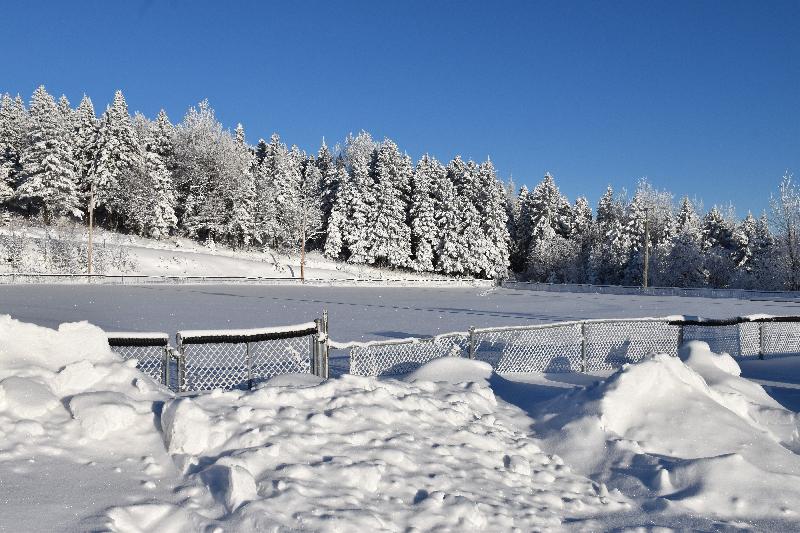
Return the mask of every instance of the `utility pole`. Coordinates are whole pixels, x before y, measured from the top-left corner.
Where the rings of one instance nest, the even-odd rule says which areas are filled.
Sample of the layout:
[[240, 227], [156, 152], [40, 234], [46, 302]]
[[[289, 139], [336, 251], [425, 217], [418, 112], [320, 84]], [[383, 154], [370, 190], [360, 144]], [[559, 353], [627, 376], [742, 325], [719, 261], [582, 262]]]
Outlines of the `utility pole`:
[[306, 237], [306, 206], [304, 206], [302, 213], [302, 227], [301, 250], [301, 254], [300, 273], [301, 283], [304, 283], [304, 273], [305, 259]]
[[95, 188], [94, 183], [92, 183], [90, 187], [90, 194], [88, 210], [89, 212], [89, 222], [88, 245], [88, 275], [92, 275], [93, 259], [93, 213], [95, 206], [95, 198], [94, 200]]
[[643, 287], [646, 288], [648, 287], [649, 261], [649, 208], [645, 208], [645, 231], [644, 254], [643, 277]]

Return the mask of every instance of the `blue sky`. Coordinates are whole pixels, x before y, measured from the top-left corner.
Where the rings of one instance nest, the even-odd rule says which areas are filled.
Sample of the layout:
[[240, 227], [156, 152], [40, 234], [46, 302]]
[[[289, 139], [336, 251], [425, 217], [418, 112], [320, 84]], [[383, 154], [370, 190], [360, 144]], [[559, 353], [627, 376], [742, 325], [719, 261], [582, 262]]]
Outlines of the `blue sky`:
[[124, 91], [130, 107], [153, 117], [162, 106], [176, 123], [190, 105], [208, 97], [222, 123], [231, 128], [241, 120], [251, 143], [276, 131], [289, 143], [315, 152], [324, 135], [331, 145], [351, 132], [367, 129], [377, 138], [390, 137], [415, 158], [427, 151], [444, 161], [457, 154], [478, 160], [490, 155], [502, 177], [532, 186], [549, 170], [570, 199], [585, 193], [594, 204], [607, 184], [631, 189], [642, 175], [658, 187], [701, 198], [706, 206], [733, 202], [740, 213], [764, 209], [786, 168], [800, 176], [800, 1], [745, 2], [722, 0], [683, 2], [532, 2], [203, 2], [15, 2], [4, 5], [0, 49], [0, 92], [20, 93], [26, 98], [43, 82], [54, 95], [64, 93], [76, 104], [84, 92], [91, 96], [100, 112], [118, 87]]

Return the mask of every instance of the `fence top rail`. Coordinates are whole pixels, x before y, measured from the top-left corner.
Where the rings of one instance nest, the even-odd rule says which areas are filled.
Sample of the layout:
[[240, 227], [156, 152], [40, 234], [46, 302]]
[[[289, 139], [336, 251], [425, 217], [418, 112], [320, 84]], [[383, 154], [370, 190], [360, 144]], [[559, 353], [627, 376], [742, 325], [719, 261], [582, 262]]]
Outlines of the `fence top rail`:
[[343, 350], [353, 348], [367, 348], [375, 346], [400, 345], [407, 344], [414, 344], [431, 342], [435, 342], [442, 339], [454, 337], [468, 338], [469, 332], [449, 332], [429, 337], [410, 337], [406, 338], [366, 341], [359, 341], [339, 342], [329, 339], [330, 348]]
[[601, 324], [624, 323], [636, 322], [665, 323], [682, 320], [684, 316], [676, 315], [677, 316], [657, 317], [629, 318], [595, 319], [578, 320], [514, 326], [500, 326], [481, 328], [474, 328], [474, 333], [486, 333], [508, 331], [545, 329], [557, 327], [577, 326], [587, 324]]
[[106, 332], [107, 339], [110, 346], [161, 346], [166, 347], [169, 343], [169, 334], [161, 332]]
[[292, 338], [310, 335], [317, 333], [317, 325], [314, 321], [305, 323], [285, 326], [263, 328], [220, 330], [190, 330], [180, 331], [175, 335], [179, 345], [216, 343], [229, 343], [233, 344]]

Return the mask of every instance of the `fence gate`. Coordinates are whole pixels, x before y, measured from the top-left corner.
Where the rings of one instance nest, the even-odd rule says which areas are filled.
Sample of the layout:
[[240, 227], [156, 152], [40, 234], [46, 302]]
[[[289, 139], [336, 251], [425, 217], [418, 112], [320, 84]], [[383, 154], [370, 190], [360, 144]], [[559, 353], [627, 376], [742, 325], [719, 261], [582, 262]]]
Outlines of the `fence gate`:
[[226, 389], [251, 388], [256, 382], [265, 380], [277, 375], [291, 373], [314, 373], [327, 378], [327, 369], [320, 364], [320, 339], [326, 319], [318, 321], [283, 327], [245, 330], [189, 331], [178, 332], [176, 336], [179, 356], [178, 391], [199, 391], [220, 388]]

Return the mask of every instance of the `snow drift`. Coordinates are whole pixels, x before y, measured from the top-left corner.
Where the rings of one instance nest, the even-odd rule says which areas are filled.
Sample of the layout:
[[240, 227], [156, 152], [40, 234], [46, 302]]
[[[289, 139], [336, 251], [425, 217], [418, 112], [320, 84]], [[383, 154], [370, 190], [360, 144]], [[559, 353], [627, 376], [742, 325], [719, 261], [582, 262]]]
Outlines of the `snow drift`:
[[606, 380], [584, 390], [577, 390], [549, 401], [535, 411], [535, 430], [542, 436], [546, 450], [560, 455], [576, 470], [632, 496], [654, 497], [655, 507], [722, 517], [779, 517], [797, 520], [800, 507], [800, 457], [791, 450], [798, 450], [798, 417], [770, 398], [760, 386], [740, 377], [738, 364], [730, 356], [713, 354], [706, 343], [695, 341], [684, 346], [679, 358], [657, 354], [635, 365], [627, 365]]
[[103, 331], [86, 323], [66, 324], [53, 331], [0, 316], [0, 495], [6, 502], [0, 515], [0, 529], [78, 531], [86, 530], [153, 531], [242, 530], [380, 531], [534, 530], [582, 527], [601, 530], [620, 525], [684, 525], [707, 526], [704, 518], [797, 526], [800, 506], [800, 465], [797, 415], [776, 404], [760, 387], [740, 377], [738, 364], [728, 356], [712, 354], [704, 343], [691, 343], [678, 357], [654, 356], [620, 370], [604, 382], [563, 395], [525, 411], [500, 399], [508, 382], [496, 377], [485, 363], [455, 358], [436, 359], [401, 381], [349, 376], [326, 381], [307, 375], [283, 375], [251, 391], [219, 391], [191, 397], [177, 397], [110, 352]]

